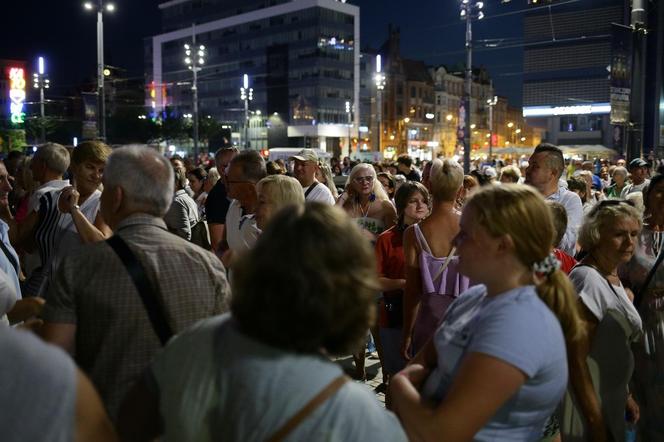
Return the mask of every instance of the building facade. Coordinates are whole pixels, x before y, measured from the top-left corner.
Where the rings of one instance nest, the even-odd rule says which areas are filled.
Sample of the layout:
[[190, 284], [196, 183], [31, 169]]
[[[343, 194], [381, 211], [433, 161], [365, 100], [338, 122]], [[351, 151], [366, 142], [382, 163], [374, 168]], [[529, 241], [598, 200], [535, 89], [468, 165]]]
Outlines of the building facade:
[[[162, 118], [176, 117], [193, 112], [192, 73], [184, 63], [184, 44], [191, 44], [195, 35], [196, 46], [205, 45], [206, 58], [198, 75], [199, 114], [231, 125], [241, 134], [245, 119], [245, 107], [240, 95], [244, 74], [248, 76], [254, 99], [249, 102], [250, 127], [258, 133], [267, 133], [267, 147], [307, 146], [321, 148], [339, 154], [348, 150], [348, 117], [345, 104], [348, 100], [359, 110], [359, 56], [360, 16], [358, 7], [332, 0], [265, 1], [239, 0], [173, 0], [160, 5], [163, 33], [146, 40], [146, 75], [156, 93], [147, 97], [147, 104]], [[359, 113], [355, 111], [351, 127], [356, 137]]]
[[562, 5], [553, 9], [539, 9], [526, 13], [524, 20], [524, 41], [523, 116], [532, 124], [544, 130], [546, 141], [561, 145], [598, 145], [613, 146], [613, 129], [610, 123], [610, 71], [612, 47], [611, 43], [612, 23], [625, 23], [625, 5], [623, 0], [592, 0], [581, 4]]

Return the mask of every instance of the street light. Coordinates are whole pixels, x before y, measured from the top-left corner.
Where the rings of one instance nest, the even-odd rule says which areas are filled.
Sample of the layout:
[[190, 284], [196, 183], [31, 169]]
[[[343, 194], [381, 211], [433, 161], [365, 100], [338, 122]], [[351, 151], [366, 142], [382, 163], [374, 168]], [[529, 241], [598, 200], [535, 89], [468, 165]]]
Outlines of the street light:
[[247, 74], [243, 74], [243, 87], [240, 88], [241, 98], [244, 102], [245, 114], [245, 149], [249, 148], [248, 138], [249, 116], [249, 101], [253, 101], [253, 88], [249, 88], [249, 79]]
[[50, 80], [46, 78], [45, 69], [45, 62], [43, 57], [38, 57], [38, 72], [33, 74], [33, 86], [35, 89], [39, 89], [40, 95], [40, 113], [41, 121], [40, 128], [41, 136], [40, 138], [42, 143], [46, 142], [46, 138], [44, 120], [45, 117], [44, 90], [50, 88]]
[[184, 62], [192, 72], [193, 78], [192, 84], [193, 114], [193, 120], [194, 164], [197, 164], [199, 152], [199, 121], [198, 98], [198, 91], [197, 86], [198, 76], [198, 72], [202, 70], [201, 66], [205, 64], [206, 49], [204, 45], [196, 46], [196, 40], [195, 23], [192, 27], [192, 44], [184, 44], [185, 54]]
[[489, 156], [490, 162], [492, 157], [493, 143], [493, 107], [498, 103], [498, 98], [499, 97], [495, 96], [491, 99], [487, 99], [487, 104], [489, 107], [489, 132], [490, 130], [489, 137]]
[[378, 152], [381, 152], [382, 124], [382, 92], [385, 88], [386, 78], [382, 71], [382, 58], [379, 53], [376, 57], [376, 73], [374, 79], [376, 85], [377, 91], [377, 121], [378, 129], [377, 148]]
[[465, 82], [464, 95], [464, 111], [465, 111], [463, 127], [464, 143], [464, 169], [465, 173], [470, 173], [471, 149], [470, 131], [468, 128], [471, 116], [470, 106], [471, 102], [472, 84], [472, 19], [481, 20], [484, 16], [482, 11], [484, 4], [482, 1], [470, 0], [461, 0], [460, 9], [460, 18], [465, 21], [466, 27], [465, 39], [466, 57]]
[[345, 110], [347, 115], [348, 121], [348, 153], [350, 156], [352, 148], [351, 138], [352, 116], [352, 109], [351, 102], [346, 100], [345, 105]]
[[105, 104], [104, 81], [104, 53], [103, 20], [103, 15], [104, 9], [111, 13], [115, 11], [115, 5], [109, 2], [105, 4], [103, 0], [97, 0], [96, 4], [92, 2], [87, 2], [83, 5], [86, 10], [91, 11], [96, 9], [97, 13], [97, 82], [98, 104], [98, 137], [104, 140], [106, 139]]

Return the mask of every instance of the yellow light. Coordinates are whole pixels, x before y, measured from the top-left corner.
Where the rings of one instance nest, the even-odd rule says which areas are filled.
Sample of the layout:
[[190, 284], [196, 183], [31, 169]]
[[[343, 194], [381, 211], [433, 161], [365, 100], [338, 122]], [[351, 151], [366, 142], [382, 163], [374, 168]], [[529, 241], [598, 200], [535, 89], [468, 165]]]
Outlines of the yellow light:
[[507, 124], [508, 128], [512, 128], [514, 125], [514, 123], [512, 122], [510, 122]]
[[389, 136], [390, 140], [394, 140], [395, 138], [395, 136], [394, 135], [390, 135], [390, 138]]
[[452, 114], [448, 114], [446, 117], [447, 122], [448, 121], [451, 121], [453, 119], [453, 115]]
[[471, 129], [475, 129], [476, 128], [476, 124], [471, 124], [470, 127]]
[[403, 121], [406, 123], [409, 123], [410, 122], [410, 118], [406, 117]]

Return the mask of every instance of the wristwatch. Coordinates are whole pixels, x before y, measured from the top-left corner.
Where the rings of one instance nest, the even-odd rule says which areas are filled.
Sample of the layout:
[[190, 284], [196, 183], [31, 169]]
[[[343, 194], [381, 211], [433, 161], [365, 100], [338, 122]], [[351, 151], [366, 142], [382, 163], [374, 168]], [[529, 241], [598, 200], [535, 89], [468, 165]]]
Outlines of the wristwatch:
[[77, 204], [76, 204], [72, 206], [72, 211], [75, 210], [80, 210], [80, 206]]

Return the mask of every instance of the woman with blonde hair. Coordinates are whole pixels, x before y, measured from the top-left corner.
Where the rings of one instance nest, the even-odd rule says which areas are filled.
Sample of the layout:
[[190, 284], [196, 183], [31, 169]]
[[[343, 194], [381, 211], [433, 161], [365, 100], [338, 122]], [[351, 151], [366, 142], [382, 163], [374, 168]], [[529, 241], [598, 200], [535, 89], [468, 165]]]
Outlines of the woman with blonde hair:
[[408, 228], [404, 233], [403, 244], [406, 271], [405, 276], [406, 282], [404, 294], [402, 339], [401, 351], [404, 358], [409, 359], [430, 339], [450, 303], [469, 286], [469, 280], [458, 273], [458, 262], [452, 242], [458, 232], [460, 215], [455, 208], [455, 201], [463, 182], [463, 169], [456, 161], [435, 159], [432, 163], [430, 174], [430, 186], [433, 204], [430, 215], [423, 221]]
[[304, 206], [305, 200], [302, 186], [296, 179], [285, 175], [275, 174], [261, 179], [257, 184], [257, 197], [258, 201], [255, 213], [256, 222], [259, 229], [264, 230], [270, 220], [278, 211], [287, 206]]
[[487, 186], [471, 197], [463, 212], [455, 241], [459, 256], [459, 271], [479, 284], [466, 291], [451, 305], [434, 337], [407, 367], [393, 378], [390, 386], [395, 410], [411, 440], [475, 440], [530, 441], [539, 440], [544, 423], [557, 406], [565, 391], [568, 377], [565, 341], [575, 341], [582, 332], [573, 288], [567, 277], [559, 269], [559, 263], [551, 252], [554, 230], [549, 208], [537, 191], [527, 186], [507, 185]]
[[380, 233], [396, 224], [396, 211], [388, 196], [377, 177], [375, 170], [371, 164], [361, 163], [353, 167], [347, 181], [344, 193], [336, 203], [363, 228], [367, 235], [374, 241]]
[[327, 186], [335, 200], [337, 200], [339, 196], [336, 186], [334, 183], [332, 172], [329, 164], [325, 163], [319, 163], [318, 167], [316, 171], [316, 179], [321, 183]]

